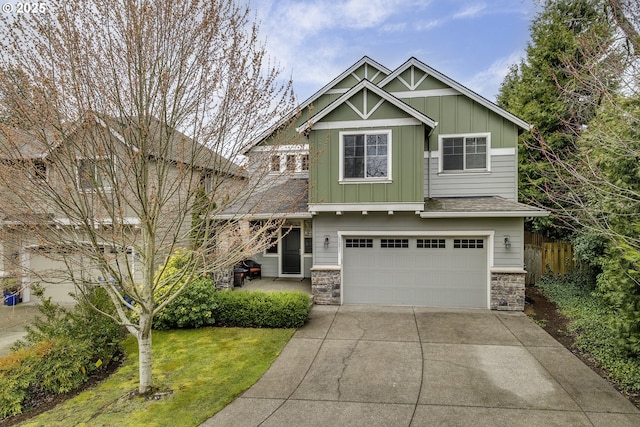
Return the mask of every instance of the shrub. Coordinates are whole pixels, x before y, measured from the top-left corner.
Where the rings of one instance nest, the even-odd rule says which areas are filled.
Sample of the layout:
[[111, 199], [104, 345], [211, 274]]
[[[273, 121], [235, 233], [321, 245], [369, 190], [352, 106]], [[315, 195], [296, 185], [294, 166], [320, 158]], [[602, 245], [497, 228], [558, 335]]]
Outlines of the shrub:
[[154, 318], [153, 323], [154, 329], [163, 330], [177, 328], [196, 328], [214, 325], [215, 321], [213, 313], [217, 306], [214, 301], [215, 285], [213, 279], [202, 277], [195, 280], [174, 300], [169, 304]]
[[97, 368], [91, 368], [98, 360], [105, 363], [111, 360], [120, 349], [120, 342], [124, 336], [124, 329], [112, 319], [98, 312], [95, 308], [108, 314], [115, 315], [115, 310], [111, 300], [104, 289], [98, 287], [90, 290], [83, 296], [78, 296], [76, 307], [68, 309], [51, 302], [49, 298], [43, 298], [39, 308], [40, 316], [36, 317], [31, 325], [27, 325], [26, 343], [19, 343], [16, 348], [32, 345], [53, 339], [60, 339], [81, 345], [89, 343], [85, 356], [89, 373]]
[[22, 406], [28, 395], [27, 391], [31, 382], [31, 377], [25, 374], [29, 370], [23, 366], [22, 361], [27, 357], [27, 353], [34, 350], [22, 349], [0, 359], [0, 419], [19, 414], [22, 412]]
[[78, 387], [87, 380], [87, 359], [91, 352], [92, 343], [62, 338], [57, 338], [36, 343], [29, 347], [23, 348], [5, 357], [0, 359], [0, 416], [3, 418], [21, 413], [25, 404], [33, 395], [37, 395], [43, 392], [49, 394], [60, 394], [68, 392]]
[[216, 291], [211, 279], [199, 279], [192, 284], [154, 319], [154, 329], [193, 328], [208, 326], [278, 328], [295, 328], [303, 326], [309, 315], [311, 304], [309, 295], [299, 292], [240, 292]]
[[603, 272], [598, 278], [598, 288], [606, 302], [615, 309], [616, 315], [613, 320], [619, 341], [618, 345], [631, 357], [640, 357], [640, 285], [640, 250], [625, 244], [621, 244], [616, 247], [612, 247], [608, 252], [609, 258], [603, 265]]
[[0, 417], [4, 418], [21, 413], [25, 404], [34, 396], [42, 393], [51, 394], [61, 394], [75, 389], [87, 380], [89, 374], [105, 366], [116, 357], [125, 331], [111, 319], [97, 312], [90, 304], [108, 313], [113, 313], [114, 308], [104, 289], [96, 288], [84, 297], [79, 297], [77, 305], [72, 309], [67, 309], [44, 298], [39, 308], [40, 315], [35, 318], [33, 324], [27, 326], [27, 334], [25, 340], [14, 345], [12, 354], [0, 359]]
[[555, 279], [546, 276], [538, 285], [544, 292], [547, 297], [558, 305], [561, 312], [571, 320], [568, 329], [576, 334], [576, 345], [593, 356], [600, 366], [606, 370], [613, 379], [619, 383], [621, 387], [627, 390], [640, 390], [640, 360], [628, 352], [626, 346], [621, 343], [616, 327], [618, 317], [618, 313], [604, 300], [599, 292], [593, 290], [592, 284], [581, 282], [579, 273]]
[[216, 320], [216, 325], [224, 326], [245, 327], [281, 328], [295, 328], [303, 326], [308, 317], [311, 308], [310, 297], [306, 294], [299, 292], [232, 292], [222, 291], [215, 293], [215, 300], [217, 307], [214, 313]]

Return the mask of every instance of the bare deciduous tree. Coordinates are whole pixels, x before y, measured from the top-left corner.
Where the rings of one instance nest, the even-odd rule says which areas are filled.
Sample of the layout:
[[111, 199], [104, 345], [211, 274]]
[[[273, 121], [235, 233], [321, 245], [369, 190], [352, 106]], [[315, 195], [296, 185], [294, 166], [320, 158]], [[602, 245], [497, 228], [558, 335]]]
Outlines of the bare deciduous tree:
[[[223, 253], [217, 249], [216, 238], [234, 230], [235, 223], [210, 221], [216, 212], [251, 199], [253, 189], [269, 168], [256, 168], [248, 178], [245, 170], [222, 157], [235, 158], [258, 131], [266, 128], [294, 106], [289, 83], [281, 83], [278, 70], [267, 58], [248, 9], [231, 0], [178, 0], [47, 1], [45, 13], [0, 16], [0, 69], [24, 72], [36, 96], [26, 96], [12, 84], [2, 85], [11, 100], [11, 114], [23, 124], [28, 117], [28, 127], [9, 119], [0, 127], [3, 237], [23, 246], [30, 244], [63, 267], [64, 279], [71, 281], [82, 291], [90, 284], [105, 287], [117, 310], [117, 319], [139, 342], [140, 394], [152, 390], [151, 328], [153, 317], [182, 291], [173, 285], [205, 272], [222, 271], [272, 242], [273, 221], [266, 220]], [[178, 273], [168, 276], [155, 271], [176, 248], [188, 246], [188, 261]]]

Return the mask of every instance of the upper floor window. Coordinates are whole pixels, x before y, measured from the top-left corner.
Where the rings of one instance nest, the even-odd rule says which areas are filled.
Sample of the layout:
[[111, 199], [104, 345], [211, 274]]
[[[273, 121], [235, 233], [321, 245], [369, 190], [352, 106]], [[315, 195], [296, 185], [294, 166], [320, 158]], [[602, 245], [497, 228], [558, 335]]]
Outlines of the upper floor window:
[[467, 171], [483, 171], [488, 170], [489, 134], [478, 134], [476, 135], [454, 135], [440, 136], [441, 168], [442, 172]]
[[200, 179], [200, 183], [202, 187], [205, 191], [206, 193], [210, 193], [213, 189], [213, 177], [211, 173], [203, 173]]
[[285, 171], [294, 173], [307, 172], [309, 169], [309, 158], [308, 154], [302, 154], [285, 153], [281, 154], [275, 154], [270, 156], [270, 173], [279, 173]]
[[356, 133], [340, 133], [341, 155], [341, 180], [358, 179], [391, 179], [391, 131], [374, 131], [376, 132]]
[[93, 191], [99, 189], [110, 189], [109, 178], [108, 171], [113, 171], [113, 165], [110, 164], [111, 160], [107, 158], [98, 158], [86, 159], [78, 159], [77, 164], [77, 170], [78, 188], [82, 191]]
[[297, 163], [295, 155], [290, 154], [286, 156], [286, 167], [287, 171], [291, 172], [295, 172], [296, 170], [296, 163]]
[[272, 155], [271, 158], [270, 168], [271, 172], [280, 172], [280, 156], [278, 155]]

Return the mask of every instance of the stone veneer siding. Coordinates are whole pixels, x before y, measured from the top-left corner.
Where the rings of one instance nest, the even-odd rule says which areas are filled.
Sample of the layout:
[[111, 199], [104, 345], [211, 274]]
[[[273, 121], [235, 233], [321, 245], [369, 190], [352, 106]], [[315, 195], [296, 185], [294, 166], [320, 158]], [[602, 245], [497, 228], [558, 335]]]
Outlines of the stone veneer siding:
[[313, 267], [311, 270], [311, 282], [313, 301], [315, 304], [324, 305], [337, 305], [341, 304], [341, 270], [338, 268], [333, 268]]
[[491, 288], [490, 307], [492, 310], [507, 311], [524, 311], [525, 297], [525, 281], [526, 271], [508, 271], [492, 270], [491, 275]]

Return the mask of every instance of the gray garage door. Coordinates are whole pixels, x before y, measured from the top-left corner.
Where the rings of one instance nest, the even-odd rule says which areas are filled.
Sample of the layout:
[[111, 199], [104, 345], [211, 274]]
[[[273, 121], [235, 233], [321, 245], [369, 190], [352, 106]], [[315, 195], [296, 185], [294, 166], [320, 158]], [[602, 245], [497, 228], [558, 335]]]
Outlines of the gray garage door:
[[449, 237], [347, 237], [343, 239], [343, 303], [466, 307], [487, 308], [488, 303], [487, 268], [487, 239], [483, 237], [453, 236]]

